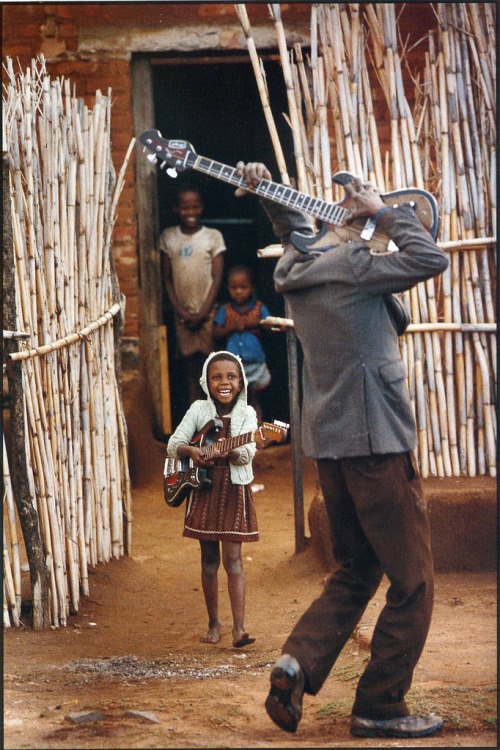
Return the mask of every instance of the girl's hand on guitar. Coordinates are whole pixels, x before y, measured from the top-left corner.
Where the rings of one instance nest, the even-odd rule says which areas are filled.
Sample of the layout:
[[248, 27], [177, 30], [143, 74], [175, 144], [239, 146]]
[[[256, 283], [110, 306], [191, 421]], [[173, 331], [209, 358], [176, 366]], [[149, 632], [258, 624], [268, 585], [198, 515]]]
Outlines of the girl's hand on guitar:
[[[236, 172], [239, 177], [243, 177], [249, 188], [255, 188], [262, 179], [272, 180], [271, 174], [266, 166], [262, 163], [250, 163], [246, 164], [242, 161], [238, 161], [236, 168]], [[248, 192], [243, 188], [238, 188], [235, 192], [235, 196], [239, 197], [244, 195]]]
[[240, 452], [236, 449], [228, 450], [224, 451], [220, 450], [217, 446], [217, 441], [211, 445], [211, 458], [216, 459], [222, 458], [222, 459], [226, 458], [233, 462], [237, 460], [240, 456]]
[[349, 211], [349, 220], [365, 217], [372, 217], [382, 208], [386, 206], [381, 197], [378, 189], [370, 183], [362, 183], [359, 177], [355, 177], [352, 181], [344, 185], [345, 190], [347, 194], [347, 201], [343, 204]]
[[209, 459], [205, 458], [203, 449], [196, 446], [189, 446], [189, 456], [193, 462], [196, 467], [202, 468], [213, 465], [215, 456], [213, 456]]

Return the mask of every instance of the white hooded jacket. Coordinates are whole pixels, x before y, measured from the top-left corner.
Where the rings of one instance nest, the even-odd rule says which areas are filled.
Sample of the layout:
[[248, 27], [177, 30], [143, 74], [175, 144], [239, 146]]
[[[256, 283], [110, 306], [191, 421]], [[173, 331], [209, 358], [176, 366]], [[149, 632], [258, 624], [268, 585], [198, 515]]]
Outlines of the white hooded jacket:
[[[215, 403], [209, 391], [207, 379], [208, 365], [213, 357], [222, 353], [227, 354], [229, 358], [237, 360], [241, 368], [243, 386], [236, 399], [231, 412], [227, 415], [230, 419], [230, 436], [235, 436], [258, 429], [257, 418], [254, 408], [247, 404], [247, 381], [242, 362], [238, 356], [228, 352], [212, 352], [205, 361], [200, 379], [200, 385], [207, 396], [206, 400], [197, 400], [191, 405], [180, 423], [170, 438], [167, 447], [167, 454], [173, 458], [179, 458], [176, 451], [181, 444], [189, 444], [194, 436], [211, 420], [218, 416]], [[256, 444], [252, 442], [238, 448], [240, 455], [236, 462], [230, 462], [230, 476], [232, 484], [248, 484], [253, 481], [252, 460], [256, 451]]]

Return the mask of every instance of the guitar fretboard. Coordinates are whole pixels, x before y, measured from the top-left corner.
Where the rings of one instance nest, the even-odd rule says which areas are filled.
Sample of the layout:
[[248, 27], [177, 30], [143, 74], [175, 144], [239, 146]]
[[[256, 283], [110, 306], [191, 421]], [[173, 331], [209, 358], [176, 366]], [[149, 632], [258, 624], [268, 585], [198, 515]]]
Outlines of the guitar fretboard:
[[[261, 180], [255, 189], [250, 190], [260, 196], [289, 207], [298, 209], [303, 212], [316, 217], [330, 224], [341, 226], [348, 214], [348, 210], [337, 204], [330, 203], [303, 193], [288, 186], [266, 180]], [[189, 152], [186, 162], [186, 166], [231, 184], [238, 188], [249, 189], [245, 180], [236, 174], [236, 169], [221, 163]]]
[[233, 437], [219, 440], [217, 442], [204, 447], [204, 456], [207, 460], [211, 458], [215, 449], [216, 448], [222, 452], [230, 451], [252, 441], [254, 437], [254, 432], [252, 431]]

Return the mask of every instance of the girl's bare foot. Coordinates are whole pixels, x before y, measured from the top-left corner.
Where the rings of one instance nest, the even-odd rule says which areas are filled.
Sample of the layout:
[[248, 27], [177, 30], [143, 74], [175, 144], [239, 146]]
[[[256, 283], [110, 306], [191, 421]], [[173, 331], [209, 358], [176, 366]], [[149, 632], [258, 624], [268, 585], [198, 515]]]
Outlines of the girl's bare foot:
[[206, 634], [200, 638], [201, 643], [202, 642], [215, 644], [220, 641], [221, 635], [221, 624], [222, 623], [218, 622], [210, 626]]
[[237, 630], [233, 629], [233, 647], [240, 648], [244, 646], [249, 645], [255, 642], [255, 638], [249, 636], [248, 632], [241, 630]]

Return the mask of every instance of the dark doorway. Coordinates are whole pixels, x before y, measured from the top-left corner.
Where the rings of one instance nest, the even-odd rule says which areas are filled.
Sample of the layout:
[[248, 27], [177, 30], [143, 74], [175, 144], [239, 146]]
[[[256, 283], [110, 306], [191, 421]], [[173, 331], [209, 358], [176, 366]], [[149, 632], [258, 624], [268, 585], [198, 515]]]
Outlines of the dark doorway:
[[[225, 57], [194, 56], [152, 61], [155, 120], [156, 126], [165, 138], [177, 138], [191, 142], [197, 153], [232, 166], [239, 160], [265, 162], [276, 180], [280, 179], [273, 148], [268, 131], [251, 64], [229, 54]], [[257, 249], [277, 242], [267, 218], [256, 197], [235, 198], [233, 186], [199, 173], [191, 173], [190, 177], [200, 185], [206, 205], [202, 222], [221, 231], [226, 243], [224, 282], [219, 295], [219, 302], [228, 301], [225, 283], [227, 272], [234, 264], [250, 265], [254, 272], [257, 295], [269, 309], [271, 315], [284, 316], [284, 300], [275, 293], [272, 278], [276, 259], [257, 259]], [[289, 421], [288, 384], [285, 333], [266, 333], [262, 342], [273, 378], [271, 384], [261, 395], [263, 418], [269, 421], [275, 418]], [[294, 175], [292, 134], [282, 114], [287, 111], [287, 102], [281, 67], [276, 55], [269, 55], [265, 62], [268, 89], [278, 131], [290, 174]], [[182, 363], [176, 355], [173, 315], [166, 293], [164, 293], [163, 314], [168, 333], [170, 384], [173, 430], [177, 426], [188, 405]], [[176, 222], [171, 206], [176, 181], [158, 170], [158, 186], [160, 231]]]

